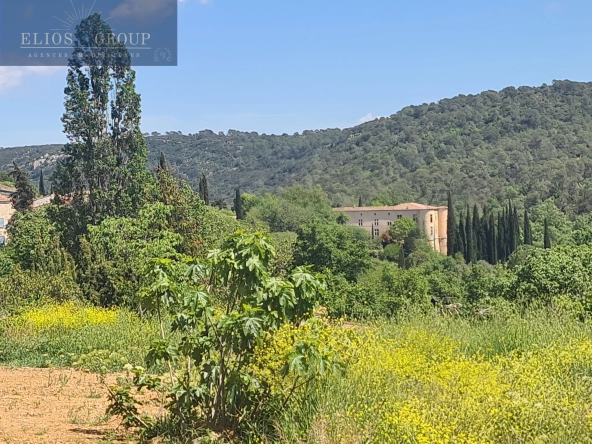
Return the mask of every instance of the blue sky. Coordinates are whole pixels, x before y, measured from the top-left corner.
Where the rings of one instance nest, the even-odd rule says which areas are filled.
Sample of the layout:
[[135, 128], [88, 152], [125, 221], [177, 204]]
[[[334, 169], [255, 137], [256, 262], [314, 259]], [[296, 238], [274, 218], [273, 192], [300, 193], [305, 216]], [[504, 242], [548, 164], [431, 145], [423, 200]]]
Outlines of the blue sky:
[[[569, 0], [412, 1], [378, 0], [185, 0], [179, 3], [179, 67], [138, 67], [137, 86], [143, 101], [143, 132], [181, 130], [184, 134], [206, 129], [224, 131], [231, 129], [281, 134], [313, 129], [350, 127], [374, 117], [391, 115], [407, 105], [436, 101], [443, 98], [512, 86], [549, 84], [555, 79], [591, 81], [592, 31], [592, 2]], [[64, 68], [24, 68], [0, 67], [0, 147], [65, 142], [60, 120], [63, 110]]]

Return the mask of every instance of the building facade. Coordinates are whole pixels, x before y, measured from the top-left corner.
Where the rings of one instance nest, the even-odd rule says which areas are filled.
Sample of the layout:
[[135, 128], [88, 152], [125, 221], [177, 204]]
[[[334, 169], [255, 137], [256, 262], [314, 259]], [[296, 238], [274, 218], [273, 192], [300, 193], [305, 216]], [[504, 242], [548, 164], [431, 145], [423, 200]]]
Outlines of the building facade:
[[10, 198], [4, 195], [0, 194], [0, 246], [5, 246], [7, 239], [7, 228], [9, 221], [15, 212]]
[[346, 207], [334, 208], [333, 211], [345, 213], [349, 218], [348, 224], [360, 227], [370, 232], [373, 238], [380, 237], [384, 234], [387, 233], [394, 221], [401, 218], [410, 218], [417, 222], [425, 231], [428, 239], [433, 248], [437, 251], [443, 254], [447, 254], [447, 224], [448, 208], [445, 206], [431, 206], [415, 203], [405, 203], [394, 206], [370, 207]]

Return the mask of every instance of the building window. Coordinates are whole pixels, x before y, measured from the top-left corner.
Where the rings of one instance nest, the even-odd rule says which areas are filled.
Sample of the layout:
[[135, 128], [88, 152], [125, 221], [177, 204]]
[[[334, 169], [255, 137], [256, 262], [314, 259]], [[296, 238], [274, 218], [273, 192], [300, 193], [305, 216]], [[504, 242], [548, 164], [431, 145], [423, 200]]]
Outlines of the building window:
[[401, 219], [403, 216], [399, 214], [398, 216], [397, 214], [397, 219]]
[[362, 227], [363, 225], [363, 221], [361, 218], [359, 221], [359, 226]]
[[376, 216], [376, 213], [373, 214]]
[[379, 225], [379, 219], [375, 219], [374, 221], [374, 225], [377, 226]]
[[413, 216], [413, 221], [416, 222], [418, 221], [418, 216], [419, 215], [415, 214]]
[[4, 228], [4, 218], [0, 218], [0, 228]]
[[433, 236], [434, 236], [434, 230], [433, 226], [430, 230], [430, 235]]
[[379, 236], [379, 229], [374, 229], [374, 235], [375, 237]]
[[392, 213], [388, 213], [389, 217], [391, 214]]
[[387, 222], [388, 226], [392, 226], [393, 221], [392, 223], [392, 221], [389, 221]]
[[430, 215], [430, 223], [434, 222], [433, 221], [433, 215]]
[[6, 239], [5, 236], [0, 236], [0, 246], [5, 246]]

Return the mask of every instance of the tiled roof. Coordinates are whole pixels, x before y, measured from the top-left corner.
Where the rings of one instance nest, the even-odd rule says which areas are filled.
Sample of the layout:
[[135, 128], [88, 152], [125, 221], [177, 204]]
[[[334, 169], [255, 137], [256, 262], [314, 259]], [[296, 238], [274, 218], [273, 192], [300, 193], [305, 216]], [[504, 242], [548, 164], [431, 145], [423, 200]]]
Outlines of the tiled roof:
[[13, 201], [9, 198], [5, 196], [1, 195], [0, 196], [0, 202], [7, 202], [9, 203]]
[[382, 206], [360, 207], [345, 207], [333, 208], [333, 211], [349, 212], [366, 211], [393, 211], [416, 210], [436, 210], [446, 208], [448, 208], [444, 206], [438, 207], [415, 203], [404, 203], [399, 205], [391, 206]]
[[49, 196], [45, 196], [34, 201], [32, 206], [33, 208], [37, 208], [51, 203], [52, 198], [53, 200], [53, 195], [47, 195]]
[[16, 188], [2, 184], [0, 184], [0, 191], [9, 192], [15, 192], [16, 190]]

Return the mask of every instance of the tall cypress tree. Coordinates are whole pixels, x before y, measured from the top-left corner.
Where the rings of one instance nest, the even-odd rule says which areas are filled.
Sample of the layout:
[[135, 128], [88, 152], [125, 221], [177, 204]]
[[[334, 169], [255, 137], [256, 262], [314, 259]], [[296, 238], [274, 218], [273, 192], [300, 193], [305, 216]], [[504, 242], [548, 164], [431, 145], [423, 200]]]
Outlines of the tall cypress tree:
[[551, 248], [551, 241], [547, 218], [545, 218], [544, 223], [544, 248], [547, 249]]
[[244, 218], [244, 214], [242, 204], [242, 200], [241, 193], [239, 188], [237, 188], [236, 191], [234, 202], [234, 207], [237, 220], [243, 220]]
[[515, 225], [513, 219], [513, 211], [511, 201], [509, 201], [507, 210], [506, 215], [507, 242], [507, 251], [506, 258], [508, 257], [515, 251], [516, 247], [515, 241], [516, 241]]
[[44, 183], [43, 170], [41, 169], [39, 181], [39, 192], [41, 196], [45, 196], [46, 194], [45, 187]]
[[527, 210], [525, 208], [524, 217], [524, 244], [527, 245], [532, 245], [532, 233], [531, 224], [529, 219]]
[[199, 195], [206, 205], [209, 205], [209, 194], [207, 180], [206, 176], [202, 172], [202, 175], [199, 184]]
[[168, 168], [168, 164], [164, 153], [163, 151], [160, 151], [159, 165], [157, 166], [162, 170], [164, 170]]
[[496, 233], [496, 229], [495, 225], [494, 216], [492, 212], [489, 216], [488, 237], [488, 259], [489, 263], [494, 264], [497, 262], [497, 256]]
[[503, 262], [505, 261], [505, 223], [504, 225], [505, 218], [502, 210], [502, 213], [498, 213], [497, 234], [497, 259]]
[[464, 218], [461, 210], [459, 217], [458, 231], [457, 242], [457, 251], [461, 253], [465, 259], [465, 261], [467, 260], [466, 249], [466, 232], [464, 224]]
[[517, 249], [519, 245], [521, 245], [521, 235], [520, 222], [518, 212], [516, 206], [514, 206], [513, 218], [515, 239], [514, 243]]
[[483, 256], [482, 253], [484, 248], [483, 241], [481, 226], [481, 220], [480, 222], [479, 212], [477, 204], [475, 204], [473, 209], [472, 224], [472, 231], [474, 238], [474, 250], [473, 255], [474, 261], [482, 260]]
[[362, 207], [363, 206], [362, 197], [363, 196], [359, 196], [359, 198], [358, 207]]
[[447, 228], [447, 256], [454, 256], [458, 250], [456, 250], [457, 246], [457, 234], [458, 228], [457, 228], [451, 192], [449, 190], [448, 195], [448, 200], [447, 205], [448, 205]]
[[405, 268], [406, 262], [405, 254], [403, 246], [401, 245], [399, 249], [398, 262], [398, 266], [403, 269]]
[[487, 225], [489, 221], [490, 217], [489, 217], [490, 215], [489, 208], [487, 204], [486, 203], [483, 207], [483, 209], [482, 220], [484, 225]]
[[480, 250], [481, 259], [486, 261], [488, 257], [487, 248], [487, 244], [488, 240], [487, 236], [487, 222], [482, 219], [481, 222], [481, 229], [479, 234], [480, 238], [481, 252]]
[[468, 263], [472, 263], [475, 258], [475, 238], [474, 233], [472, 227], [471, 213], [469, 205], [467, 204], [465, 225], [466, 237], [466, 253], [465, 257]]

